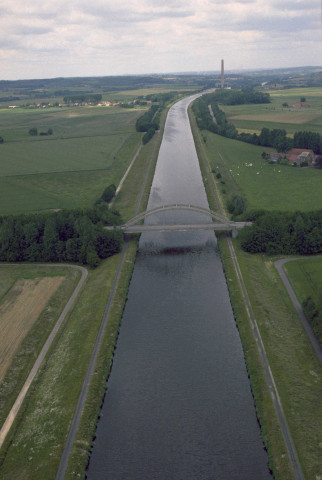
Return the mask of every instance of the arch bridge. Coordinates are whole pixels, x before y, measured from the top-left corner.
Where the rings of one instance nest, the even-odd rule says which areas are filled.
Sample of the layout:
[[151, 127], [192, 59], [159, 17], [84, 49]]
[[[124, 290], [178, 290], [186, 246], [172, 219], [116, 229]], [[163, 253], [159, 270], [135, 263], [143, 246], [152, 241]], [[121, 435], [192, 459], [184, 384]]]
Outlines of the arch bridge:
[[[163, 205], [143, 212], [135, 216], [123, 225], [118, 227], [125, 233], [130, 234], [147, 232], [180, 231], [199, 230], [232, 231], [234, 237], [237, 233], [237, 231], [245, 226], [250, 226], [252, 222], [235, 222], [228, 219], [223, 215], [204, 207], [187, 204], [175, 203], [177, 204]], [[158, 213], [170, 211], [185, 211], [183, 210], [196, 212], [210, 217], [210, 221], [208, 223], [186, 224], [160, 224], [156, 225], [146, 224], [141, 224], [141, 222], [150, 216]], [[115, 227], [105, 227], [111, 229]]]

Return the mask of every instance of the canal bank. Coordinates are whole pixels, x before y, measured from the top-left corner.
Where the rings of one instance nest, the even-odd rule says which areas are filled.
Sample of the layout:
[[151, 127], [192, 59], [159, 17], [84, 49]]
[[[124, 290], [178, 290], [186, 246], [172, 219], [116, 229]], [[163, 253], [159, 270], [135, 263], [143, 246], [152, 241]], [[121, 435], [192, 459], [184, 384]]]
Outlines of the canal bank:
[[[257, 409], [262, 428], [262, 435], [268, 448], [274, 474], [278, 479], [317, 478], [321, 475], [321, 465], [320, 461], [321, 451], [320, 435], [322, 418], [321, 413], [321, 367], [294, 308], [290, 301], [273, 263], [281, 256], [252, 255], [242, 251], [238, 245], [238, 241], [232, 241], [251, 302], [251, 310], [256, 319], [269, 361], [271, 373], [274, 377], [275, 388], [279, 389], [277, 397], [282, 398], [284, 412], [300, 464], [292, 452], [293, 448], [288, 452], [281, 431], [281, 427], [273, 403], [276, 399], [272, 389], [268, 387], [250, 321], [241, 292], [232, 259], [232, 255], [224, 238], [219, 238], [219, 244], [235, 316], [240, 332]], [[216, 135], [201, 133], [196, 129], [197, 135], [195, 139], [198, 151], [208, 196], [211, 202], [215, 202], [210, 185], [217, 182], [220, 192], [223, 187], [212, 172], [217, 172], [217, 167], [221, 168], [227, 151], [208, 148], [215, 143], [208, 137]], [[292, 460], [293, 470], [290, 465], [289, 456]], [[207, 175], [206, 166], [211, 173]]]
[[[207, 232], [188, 233], [146, 234], [142, 235], [123, 319], [111, 376], [88, 472], [88, 478], [98, 479], [109, 471], [111, 478], [219, 478], [270, 478], [266, 456], [261, 441], [239, 337], [236, 328], [214, 235]], [[150, 197], [148, 209], [162, 203], [188, 202], [208, 206], [191, 135], [187, 131], [187, 117], [186, 110], [189, 100], [184, 100], [170, 110]], [[167, 221], [192, 221], [191, 214], [167, 214]], [[149, 221], [156, 222], [165, 220], [158, 217]], [[200, 222], [202, 218], [193, 216], [193, 221]]]

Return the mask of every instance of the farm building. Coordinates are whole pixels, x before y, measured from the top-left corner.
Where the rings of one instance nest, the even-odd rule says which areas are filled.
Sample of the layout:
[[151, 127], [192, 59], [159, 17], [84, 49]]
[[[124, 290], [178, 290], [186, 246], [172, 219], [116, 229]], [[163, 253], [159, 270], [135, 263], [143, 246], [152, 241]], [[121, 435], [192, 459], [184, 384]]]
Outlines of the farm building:
[[286, 157], [289, 163], [295, 164], [300, 164], [305, 161], [310, 165], [314, 164], [315, 159], [315, 155], [312, 149], [303, 149], [293, 148], [286, 153]]
[[294, 103], [293, 107], [298, 108], [308, 108], [311, 106], [305, 102], [300, 102], [295, 104]]

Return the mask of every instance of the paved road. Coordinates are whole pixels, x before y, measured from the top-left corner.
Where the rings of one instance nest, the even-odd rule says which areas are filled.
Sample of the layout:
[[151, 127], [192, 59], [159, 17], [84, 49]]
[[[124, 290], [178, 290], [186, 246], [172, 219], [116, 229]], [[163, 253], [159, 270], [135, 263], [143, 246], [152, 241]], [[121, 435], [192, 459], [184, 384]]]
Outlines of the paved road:
[[[322, 365], [322, 350], [321, 346], [315, 336], [311, 326], [304, 313], [302, 308], [290, 283], [283, 269], [284, 264], [290, 261], [295, 261], [302, 260], [313, 257], [302, 257], [298, 258], [286, 258], [273, 262], [283, 282], [286, 289], [297, 312], [302, 322], [305, 331], [320, 362]], [[321, 256], [316, 258], [322, 258]]]
[[[48, 352], [59, 329], [64, 321], [80, 290], [86, 279], [88, 272], [86, 268], [74, 265], [56, 264], [37, 264], [38, 266], [55, 267], [67, 267], [77, 269], [81, 271], [81, 277], [74, 291], [66, 304], [64, 309], [49, 336], [43, 347], [30, 372], [25, 382], [0, 431], [0, 449], [16, 417], [33, 380], [35, 377], [44, 359]], [[15, 264], [1, 264], [4, 265], [17, 265]]]

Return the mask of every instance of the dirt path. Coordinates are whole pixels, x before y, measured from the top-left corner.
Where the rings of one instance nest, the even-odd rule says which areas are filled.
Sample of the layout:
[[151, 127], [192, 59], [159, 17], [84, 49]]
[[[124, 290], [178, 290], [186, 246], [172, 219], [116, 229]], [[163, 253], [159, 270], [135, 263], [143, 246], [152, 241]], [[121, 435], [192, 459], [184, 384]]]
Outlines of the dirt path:
[[[0, 449], [18, 413], [24, 399], [29, 389], [31, 384], [37, 373], [44, 359], [47, 354], [60, 327], [64, 321], [81, 288], [84, 283], [88, 273], [87, 269], [83, 267], [74, 265], [50, 264], [37, 264], [38, 266], [55, 267], [63, 267], [61, 266], [77, 269], [81, 271], [81, 277], [66, 305], [44, 345], [31, 370], [25, 382], [2, 427], [0, 431]], [[5, 264], [8, 265], [17, 265], [15, 264]]]
[[[303, 310], [289, 281], [286, 274], [283, 269], [283, 265], [289, 261], [293, 261], [304, 260], [313, 257], [302, 257], [298, 258], [287, 258], [275, 261], [274, 264], [283, 282], [285, 287], [296, 310], [300, 318], [303, 325], [305, 331], [320, 362], [322, 365], [322, 350], [321, 346], [315, 336], [311, 326], [304, 313]], [[320, 255], [316, 258], [322, 258]]]

